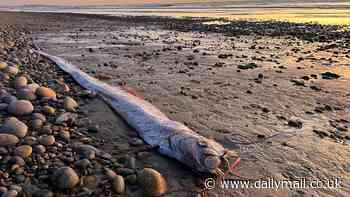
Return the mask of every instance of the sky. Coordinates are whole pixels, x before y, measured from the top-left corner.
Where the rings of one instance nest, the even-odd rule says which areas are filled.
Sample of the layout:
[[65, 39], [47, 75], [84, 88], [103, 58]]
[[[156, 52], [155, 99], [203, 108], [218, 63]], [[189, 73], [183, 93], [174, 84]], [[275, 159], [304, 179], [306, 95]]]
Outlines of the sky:
[[[0, 5], [16, 5], [35, 4], [56, 5], [98, 5], [119, 4], [123, 4], [121, 5], [130, 4], [136, 4], [155, 3], [180, 3], [193, 2], [193, 0], [170, 0], [172, 1], [166, 0], [127, 0], [129, 1], [123, 0], [0, 0]], [[198, 3], [198, 1], [200, 2], [201, 1], [197, 0]]]

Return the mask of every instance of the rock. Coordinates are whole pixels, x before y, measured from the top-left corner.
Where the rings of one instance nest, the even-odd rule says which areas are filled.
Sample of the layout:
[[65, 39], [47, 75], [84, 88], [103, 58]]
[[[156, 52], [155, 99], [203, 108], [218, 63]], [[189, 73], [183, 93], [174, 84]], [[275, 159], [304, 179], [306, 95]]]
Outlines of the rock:
[[81, 160], [80, 160], [74, 163], [75, 166], [82, 169], [86, 169], [91, 166], [91, 162], [87, 159], [83, 159]]
[[125, 163], [125, 165], [127, 168], [134, 169], [136, 168], [136, 161], [135, 157], [127, 157]]
[[13, 156], [13, 158], [12, 156], [9, 162], [9, 163], [18, 165], [19, 166], [24, 166], [25, 164], [25, 162], [23, 158], [18, 156]]
[[303, 123], [299, 120], [295, 119], [292, 119], [288, 121], [288, 126], [293, 127], [300, 129], [303, 127]]
[[340, 78], [340, 75], [339, 75], [335, 73], [330, 72], [326, 72], [321, 74], [322, 78], [322, 79], [326, 79], [331, 80], [332, 79], [336, 79]]
[[16, 144], [20, 141], [19, 140], [15, 135], [9, 134], [5, 134], [1, 133], [0, 136], [0, 146], [11, 146]]
[[89, 189], [95, 190], [98, 186], [100, 181], [99, 177], [95, 175], [91, 175], [89, 176], [85, 176], [81, 177], [81, 182], [83, 186]]
[[167, 190], [167, 185], [166, 181], [160, 173], [153, 169], [149, 168], [144, 168], [142, 171], [137, 174], [138, 182], [141, 186], [142, 187], [145, 194], [149, 196], [153, 196], [157, 197], [163, 195]]
[[8, 108], [8, 104], [6, 103], [0, 103], [0, 110], [6, 110]]
[[93, 133], [98, 133], [99, 129], [99, 125], [93, 125], [88, 127], [88, 132]]
[[38, 154], [42, 154], [46, 152], [46, 148], [42, 145], [36, 145], [35, 147], [34, 145], [33, 151]]
[[39, 113], [33, 113], [32, 116], [32, 120], [39, 119], [43, 121], [44, 122], [46, 122], [46, 118], [43, 114]]
[[114, 171], [107, 168], [105, 169], [105, 173], [109, 179], [113, 180], [116, 175], [117, 175]]
[[54, 108], [50, 106], [46, 106], [48, 105], [44, 106], [42, 110], [44, 114], [50, 115], [54, 115], [56, 111], [55, 108]]
[[18, 193], [16, 190], [10, 190], [8, 191], [4, 193], [3, 193], [1, 197], [17, 197]]
[[23, 158], [27, 158], [27, 157], [31, 156], [32, 152], [32, 147], [28, 145], [23, 145], [18, 147], [17, 147], [14, 152], [14, 154]]
[[40, 86], [37, 84], [35, 83], [33, 83], [28, 85], [25, 87], [35, 93], [36, 91]]
[[7, 155], [8, 154], [8, 150], [6, 148], [2, 147], [0, 147], [0, 155]]
[[54, 174], [54, 179], [57, 187], [61, 189], [73, 189], [79, 182], [79, 177], [73, 169], [69, 167], [61, 167], [63, 168], [59, 168]]
[[19, 99], [32, 101], [36, 100], [37, 96], [36, 95], [31, 89], [27, 88], [23, 88], [18, 90], [16, 95], [18, 98]]
[[51, 135], [47, 135], [49, 136], [42, 136], [38, 139], [39, 143], [45, 146], [49, 146], [54, 144], [55, 142], [55, 137]]
[[250, 63], [246, 64], [238, 65], [238, 68], [241, 69], [245, 70], [248, 69], [254, 69], [258, 67], [255, 63]]
[[37, 140], [35, 137], [30, 136], [26, 136], [23, 140], [23, 144], [29, 145], [33, 145], [36, 144]]
[[4, 96], [2, 100], [6, 103], [9, 104], [18, 100], [16, 97], [9, 94], [5, 96]]
[[125, 180], [126, 180], [127, 183], [132, 184], [132, 185], [137, 184], [137, 176], [135, 175], [128, 175]]
[[40, 119], [34, 119], [33, 121], [32, 119], [31, 125], [33, 129], [38, 129], [42, 128], [43, 124], [43, 121]]
[[113, 187], [114, 191], [118, 194], [123, 194], [125, 191], [125, 185], [124, 178], [122, 176], [118, 175], [116, 175], [113, 180]]
[[27, 100], [17, 100], [19, 101], [14, 101], [9, 104], [8, 108], [8, 112], [11, 114], [18, 116], [28, 115], [32, 113], [34, 109], [34, 108], [31, 102]]
[[0, 62], [0, 70], [3, 70], [7, 68], [8, 64], [5, 62]]
[[11, 76], [14, 76], [18, 74], [19, 70], [16, 66], [8, 66], [5, 70], [5, 72]]
[[12, 134], [16, 136], [21, 138], [25, 137], [28, 131], [28, 129], [27, 125], [16, 118], [14, 117], [9, 117], [11, 118], [6, 119], [4, 124], [0, 129], [2, 133], [5, 133]]
[[66, 112], [68, 113], [64, 113], [58, 116], [56, 119], [55, 123], [57, 124], [61, 124], [65, 123], [69, 121], [70, 122], [75, 122], [75, 121], [77, 117], [77, 115], [72, 113]]
[[72, 98], [70, 97], [66, 97], [63, 102], [63, 105], [64, 109], [70, 112], [74, 112], [77, 107], [79, 106], [77, 102]]
[[60, 138], [61, 138], [66, 141], [69, 141], [70, 139], [70, 133], [67, 131], [61, 130], [59, 133]]
[[52, 90], [52, 89], [45, 87], [40, 87], [36, 90], [36, 94], [41, 97], [50, 99], [54, 99], [54, 100], [56, 99], [56, 95], [55, 91]]
[[28, 81], [26, 77], [22, 76], [18, 77], [17, 77], [15, 81], [15, 87], [16, 89], [25, 88], [23, 87], [27, 86]]
[[144, 144], [142, 140], [138, 138], [132, 138], [129, 142], [130, 145], [135, 146], [140, 146]]

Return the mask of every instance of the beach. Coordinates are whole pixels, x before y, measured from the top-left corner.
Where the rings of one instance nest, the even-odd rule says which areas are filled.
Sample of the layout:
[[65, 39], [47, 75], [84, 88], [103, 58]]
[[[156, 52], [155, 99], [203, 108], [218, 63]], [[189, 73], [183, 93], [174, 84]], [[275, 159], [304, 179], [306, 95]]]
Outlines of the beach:
[[[72, 92], [67, 94], [79, 102], [78, 121], [82, 124], [64, 125], [72, 130], [73, 139], [64, 145], [70, 148], [75, 141], [91, 145], [108, 154], [90, 160], [93, 164], [86, 172], [76, 170], [79, 177], [93, 177], [97, 184], [92, 186], [81, 183], [68, 190], [62, 190], [51, 184], [45, 184], [45, 178], [32, 182], [36, 187], [68, 196], [110, 196], [115, 194], [102, 171], [106, 168], [111, 168], [128, 180], [145, 167], [149, 167], [158, 171], [165, 177], [169, 190], [164, 196], [349, 196], [350, 155], [349, 151], [350, 101], [349, 83], [350, 77], [350, 32], [343, 26], [267, 21], [260, 22], [244, 21], [221, 21], [205, 18], [166, 18], [143, 16], [112, 16], [85, 14], [0, 12], [1, 43], [0, 60], [20, 65], [23, 73], [41, 85], [51, 86], [62, 77], [69, 86], [74, 87]], [[29, 50], [37, 47], [45, 52], [68, 60], [90, 75], [111, 85], [124, 87], [134, 94], [150, 102], [172, 119], [181, 122], [201, 135], [219, 142], [226, 148], [236, 152], [241, 158], [241, 163], [227, 178], [238, 180], [266, 180], [270, 178], [278, 180], [297, 180], [303, 178], [310, 180], [328, 180], [337, 178], [342, 180], [342, 188], [276, 189], [272, 188], [228, 189], [217, 188], [199, 193], [207, 176], [198, 174], [179, 162], [159, 154], [142, 142], [135, 131], [130, 127], [98, 97], [81, 96], [82, 88], [45, 58], [40, 63], [28, 60], [32, 55]], [[141, 185], [131, 181], [126, 183], [125, 196], [144, 196]], [[73, 161], [64, 160], [64, 164], [76, 169], [77, 158], [72, 155]], [[50, 169], [61, 165], [46, 159]], [[136, 159], [136, 166], [129, 166], [130, 157]], [[37, 102], [34, 110], [39, 110], [45, 103]], [[23, 181], [16, 184], [24, 188], [29, 182]], [[10, 185], [15, 181], [2, 178], [3, 182]], [[17, 40], [22, 40], [22, 45], [10, 45]], [[3, 122], [9, 116], [5, 112], [1, 118]], [[64, 134], [54, 132], [50, 134], [57, 137]], [[39, 138], [41, 132], [29, 134]], [[6, 171], [9, 165], [3, 165], [2, 171]], [[55, 154], [61, 154], [56, 147]], [[139, 146], [133, 143], [140, 140]], [[51, 175], [49, 169], [45, 176]], [[91, 129], [99, 132], [87, 132]]]

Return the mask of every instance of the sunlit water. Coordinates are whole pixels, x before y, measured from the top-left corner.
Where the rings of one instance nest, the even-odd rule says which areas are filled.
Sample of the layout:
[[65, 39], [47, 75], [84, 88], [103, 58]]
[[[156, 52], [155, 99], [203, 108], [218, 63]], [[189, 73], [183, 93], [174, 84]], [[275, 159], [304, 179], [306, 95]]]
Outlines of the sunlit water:
[[318, 8], [310, 6], [302, 8], [281, 7], [275, 8], [268, 7], [264, 8], [260, 7], [164, 7], [166, 8], [158, 7], [127, 8], [113, 7], [85, 8], [66, 8], [46, 7], [18, 8], [12, 10], [16, 11], [63, 12], [96, 14], [113, 15], [130, 15], [139, 16], [143, 15], [150, 16], [186, 17], [198, 17], [221, 18], [225, 18], [231, 20], [251, 20], [255, 21], [274, 20], [302, 23], [336, 24], [337, 25], [350, 25], [350, 2], [349, 5], [345, 4], [341, 6], [314, 6]]

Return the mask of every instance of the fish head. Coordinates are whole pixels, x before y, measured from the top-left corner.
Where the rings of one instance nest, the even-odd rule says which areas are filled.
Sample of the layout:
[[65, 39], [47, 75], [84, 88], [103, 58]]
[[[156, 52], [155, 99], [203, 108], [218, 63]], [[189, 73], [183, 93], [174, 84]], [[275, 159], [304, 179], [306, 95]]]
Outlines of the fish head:
[[196, 150], [196, 154], [195, 156], [197, 166], [196, 167], [198, 171], [206, 173], [222, 175], [222, 167], [226, 160], [225, 159], [225, 152], [226, 152], [223, 146], [213, 140], [208, 139], [204, 139], [197, 142], [195, 150]]

